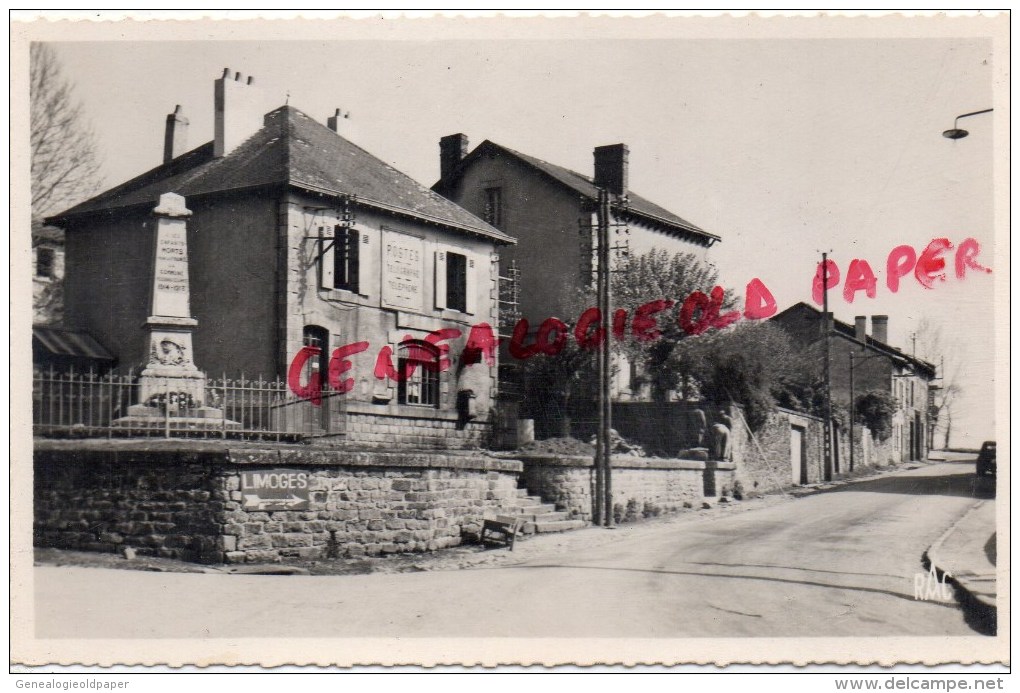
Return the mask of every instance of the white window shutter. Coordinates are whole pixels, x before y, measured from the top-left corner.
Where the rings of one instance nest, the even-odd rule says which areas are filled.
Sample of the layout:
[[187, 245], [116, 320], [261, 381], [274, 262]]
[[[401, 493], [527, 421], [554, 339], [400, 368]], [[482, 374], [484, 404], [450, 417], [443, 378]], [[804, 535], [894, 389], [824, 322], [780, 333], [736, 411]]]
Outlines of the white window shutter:
[[319, 232], [320, 240], [319, 242], [321, 287], [329, 289], [333, 289], [335, 286], [334, 278], [335, 266], [335, 240], [329, 240], [330, 236], [334, 235], [328, 227], [319, 226]]
[[436, 250], [435, 255], [435, 307], [438, 309], [445, 309], [447, 296], [447, 275], [446, 250]]
[[358, 290], [359, 294], [372, 297], [372, 288], [376, 285], [377, 279], [372, 272], [372, 263], [371, 261], [374, 248], [369, 234], [362, 232], [360, 234], [358, 256]]
[[477, 311], [477, 303], [478, 281], [479, 274], [486, 264], [479, 261], [477, 254], [466, 252], [466, 268], [465, 272], [466, 276], [466, 299], [465, 312], [469, 314], [475, 314]]

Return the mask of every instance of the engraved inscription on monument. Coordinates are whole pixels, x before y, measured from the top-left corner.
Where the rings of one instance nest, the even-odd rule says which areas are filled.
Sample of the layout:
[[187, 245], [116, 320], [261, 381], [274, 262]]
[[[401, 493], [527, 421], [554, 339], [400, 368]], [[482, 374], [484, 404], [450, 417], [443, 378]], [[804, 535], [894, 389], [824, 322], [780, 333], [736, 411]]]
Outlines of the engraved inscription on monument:
[[153, 306], [153, 315], [158, 316], [190, 317], [188, 264], [186, 236], [186, 228], [184, 224], [161, 219], [156, 249]]
[[383, 237], [382, 261], [383, 279], [382, 300], [385, 305], [419, 311], [423, 310], [423, 273], [424, 249], [422, 240], [401, 234], [384, 232]]

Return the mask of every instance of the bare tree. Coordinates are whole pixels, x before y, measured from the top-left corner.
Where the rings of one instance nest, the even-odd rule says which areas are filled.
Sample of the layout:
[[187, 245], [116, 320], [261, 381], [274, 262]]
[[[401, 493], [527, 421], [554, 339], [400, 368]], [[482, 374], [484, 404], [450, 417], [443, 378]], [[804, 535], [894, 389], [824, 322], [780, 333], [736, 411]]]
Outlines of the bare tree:
[[922, 318], [914, 335], [915, 355], [936, 365], [941, 382], [938, 386], [930, 388], [929, 405], [929, 447], [934, 448], [936, 429], [941, 428], [943, 433], [943, 448], [949, 448], [954, 402], [963, 389], [958, 379], [962, 367], [953, 344], [947, 342], [944, 338], [942, 329], [927, 318]]
[[58, 59], [52, 49], [45, 44], [33, 43], [30, 48], [30, 120], [32, 217], [37, 220], [49, 213], [78, 202], [96, 190], [100, 184], [98, 159], [95, 138], [69, 83], [62, 73]]

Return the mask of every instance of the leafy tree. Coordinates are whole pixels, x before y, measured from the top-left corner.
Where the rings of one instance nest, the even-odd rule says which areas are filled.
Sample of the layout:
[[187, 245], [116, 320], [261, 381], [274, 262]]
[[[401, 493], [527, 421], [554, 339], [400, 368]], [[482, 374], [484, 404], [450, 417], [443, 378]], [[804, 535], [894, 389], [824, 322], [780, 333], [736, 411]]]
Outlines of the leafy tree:
[[100, 184], [98, 156], [94, 137], [70, 84], [63, 75], [57, 58], [51, 47], [41, 43], [33, 43], [30, 48], [30, 136], [31, 158], [31, 202], [33, 219], [40, 219], [48, 213], [77, 202], [94, 192]]
[[874, 436], [881, 440], [887, 440], [892, 433], [892, 418], [897, 409], [897, 404], [894, 397], [888, 391], [878, 390], [871, 390], [858, 397], [855, 404], [855, 413], [858, 422], [863, 424], [869, 428]]
[[[672, 254], [662, 250], [653, 250], [645, 254], [617, 259], [612, 276], [612, 304], [614, 311], [622, 309], [628, 313], [628, 326], [623, 339], [609, 337], [613, 352], [640, 364], [652, 382], [653, 398], [662, 401], [669, 390], [675, 389], [683, 381], [692, 388], [696, 387], [695, 374], [678, 356], [678, 345], [689, 339], [676, 318], [681, 304], [694, 291], [708, 293], [718, 284], [718, 272], [691, 253]], [[574, 337], [575, 324], [568, 324], [568, 336], [562, 350], [554, 356], [538, 354], [520, 364], [527, 383], [528, 399], [532, 415], [560, 436], [569, 436], [583, 417], [588, 424], [596, 414], [592, 404], [597, 398], [597, 350], [579, 348]], [[634, 338], [631, 327], [635, 309], [658, 298], [673, 301], [673, 305], [655, 315], [659, 336], [651, 341]], [[584, 289], [569, 297], [564, 308], [570, 316], [579, 316], [587, 309], [597, 305], [594, 289]], [[724, 309], [730, 309], [735, 301], [727, 294], [723, 300]]]
[[597, 353], [593, 350], [582, 350], [570, 336], [565, 342], [562, 351], [555, 355], [538, 354], [523, 362], [528, 397], [529, 415], [534, 417], [544, 433], [560, 437], [570, 437], [574, 431], [575, 418], [574, 412], [579, 410], [590, 412], [592, 416], [598, 416], [593, 402], [597, 401]]
[[799, 391], [808, 389], [800, 382], [804, 370], [799, 367], [800, 357], [788, 335], [776, 325], [766, 322], [744, 322], [724, 330], [711, 332], [689, 338], [678, 344], [666, 367], [697, 381], [701, 397], [715, 404], [737, 403], [742, 405], [749, 426], [756, 431], [767, 421], [769, 414], [779, 401], [800, 404]]
[[[630, 319], [639, 306], [658, 299], [674, 300], [674, 306], [656, 315], [657, 328], [662, 336], [652, 341], [638, 341], [628, 332], [628, 337], [620, 342], [614, 341], [614, 347], [633, 361], [640, 362], [651, 379], [653, 400], [664, 401], [667, 392], [687, 384], [682, 382], [685, 370], [676, 368], [677, 363], [673, 357], [678, 345], [689, 336], [681, 328], [676, 316], [684, 300], [695, 291], [707, 293], [718, 284], [718, 274], [715, 268], [689, 253], [670, 253], [664, 250], [654, 249], [648, 253], [624, 258], [617, 266], [612, 278], [613, 307], [627, 309]], [[728, 294], [723, 304], [728, 310], [733, 304], [733, 298]]]

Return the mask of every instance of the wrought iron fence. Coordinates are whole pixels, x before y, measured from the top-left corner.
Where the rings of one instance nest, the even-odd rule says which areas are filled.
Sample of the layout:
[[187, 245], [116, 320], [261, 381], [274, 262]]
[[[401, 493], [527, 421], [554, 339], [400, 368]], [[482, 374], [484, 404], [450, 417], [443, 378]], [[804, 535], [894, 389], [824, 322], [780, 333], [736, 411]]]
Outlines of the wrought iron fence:
[[192, 437], [292, 441], [310, 437], [343, 435], [345, 427], [344, 396], [324, 391], [316, 402], [294, 395], [282, 379], [249, 378], [245, 376], [210, 378], [193, 386], [176, 378], [157, 379], [147, 378], [144, 387], [137, 373], [56, 372], [36, 369], [33, 374], [33, 433], [45, 437]]

